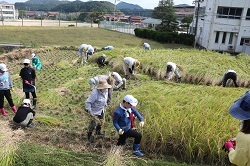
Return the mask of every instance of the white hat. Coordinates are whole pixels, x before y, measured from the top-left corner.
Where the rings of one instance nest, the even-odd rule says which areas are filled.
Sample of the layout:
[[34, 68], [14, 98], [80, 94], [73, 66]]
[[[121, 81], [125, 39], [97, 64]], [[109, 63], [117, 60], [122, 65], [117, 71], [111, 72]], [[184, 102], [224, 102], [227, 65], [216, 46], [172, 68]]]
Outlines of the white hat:
[[30, 104], [30, 99], [24, 99], [23, 102], [23, 104]]
[[30, 61], [29, 59], [28, 59], [24, 59], [23, 63], [28, 63], [29, 65]]
[[37, 54], [33, 53], [31, 54], [31, 58], [34, 58], [36, 55]]
[[138, 100], [131, 95], [126, 95], [123, 100], [129, 103], [133, 106], [135, 106], [133, 107], [137, 106], [138, 102]]
[[8, 70], [5, 64], [1, 63], [3, 64], [0, 64], [0, 70], [4, 71], [4, 72]]
[[104, 54], [101, 55], [104, 57], [106, 57], [106, 55]]

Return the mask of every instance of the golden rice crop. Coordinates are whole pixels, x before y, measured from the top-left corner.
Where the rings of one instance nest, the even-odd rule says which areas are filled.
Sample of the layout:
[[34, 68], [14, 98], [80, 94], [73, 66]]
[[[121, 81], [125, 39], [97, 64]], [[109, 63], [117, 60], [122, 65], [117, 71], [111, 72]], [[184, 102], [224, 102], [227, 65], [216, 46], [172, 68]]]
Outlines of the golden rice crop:
[[14, 161], [16, 157], [15, 151], [17, 150], [18, 146], [18, 144], [22, 139], [24, 135], [23, 129], [22, 131], [21, 129], [15, 130], [13, 131], [9, 126], [8, 122], [4, 121], [1, 120], [0, 123], [1, 128], [0, 133], [0, 165], [11, 165]]
[[[131, 91], [132, 94], [142, 102], [138, 108], [143, 113], [146, 123], [143, 133], [142, 148], [145, 150], [156, 153], [168, 154], [172, 154], [190, 163], [195, 162], [201, 162], [214, 163], [219, 162], [220, 164], [224, 163], [226, 154], [221, 148], [224, 142], [230, 138], [235, 136], [239, 129], [239, 121], [233, 118], [228, 114], [228, 110], [231, 104], [247, 90], [245, 89], [214, 87], [174, 84], [162, 84], [158, 80], [157, 84], [152, 82], [147, 85], [139, 87], [135, 90]], [[218, 162], [218, 158], [222, 159]]]

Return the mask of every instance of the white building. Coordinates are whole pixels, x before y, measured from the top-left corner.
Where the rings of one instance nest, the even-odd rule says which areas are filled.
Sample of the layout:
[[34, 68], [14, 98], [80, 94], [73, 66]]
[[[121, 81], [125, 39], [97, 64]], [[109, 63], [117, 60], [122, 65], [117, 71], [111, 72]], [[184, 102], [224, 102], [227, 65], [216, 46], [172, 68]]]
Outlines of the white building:
[[[194, 20], [191, 26], [191, 33], [195, 34], [195, 28], [197, 23], [196, 39], [195, 39], [197, 44], [209, 50], [223, 51], [240, 53], [241, 52], [247, 52], [249, 46], [250, 40], [250, 0], [200, 0], [199, 4], [200, 6], [198, 14], [197, 15], [198, 0], [197, 0], [195, 6], [195, 11]], [[197, 16], [198, 16], [198, 20], [196, 21]]]
[[3, 20], [16, 20], [18, 17], [18, 10], [15, 9], [15, 5], [13, 4], [4, 3], [0, 3], [0, 18], [1, 22]]

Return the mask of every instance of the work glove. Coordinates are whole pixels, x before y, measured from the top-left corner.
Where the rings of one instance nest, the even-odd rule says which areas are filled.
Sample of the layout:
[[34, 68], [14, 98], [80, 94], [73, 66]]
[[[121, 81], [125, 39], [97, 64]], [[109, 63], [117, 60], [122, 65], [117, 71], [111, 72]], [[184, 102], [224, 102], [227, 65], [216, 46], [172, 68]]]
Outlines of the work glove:
[[29, 81], [25, 80], [24, 81], [25, 84], [29, 84]]
[[123, 135], [124, 132], [121, 128], [119, 131], [119, 135]]
[[10, 88], [11, 92], [14, 92], [14, 88], [12, 88], [14, 87]]
[[230, 141], [229, 141], [225, 143], [223, 147], [224, 147], [225, 151], [229, 151], [230, 148], [234, 148], [234, 146], [232, 142]]
[[144, 122], [142, 120], [139, 124], [140, 127], [143, 127], [144, 126]]

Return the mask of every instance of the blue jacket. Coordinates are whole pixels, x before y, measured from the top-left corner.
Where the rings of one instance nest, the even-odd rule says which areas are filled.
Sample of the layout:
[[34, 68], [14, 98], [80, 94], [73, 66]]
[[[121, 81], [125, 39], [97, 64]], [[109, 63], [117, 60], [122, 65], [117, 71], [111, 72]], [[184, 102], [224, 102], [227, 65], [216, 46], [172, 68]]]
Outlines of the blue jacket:
[[[117, 130], [118, 131], [121, 129], [123, 129], [125, 133], [126, 132], [131, 128], [131, 123], [130, 118], [125, 115], [127, 115], [126, 110], [124, 110], [121, 106], [121, 104], [115, 111], [113, 115], [113, 124], [114, 126]], [[141, 115], [136, 109], [132, 108], [131, 109], [132, 113], [141, 121], [144, 121], [143, 117]]]

